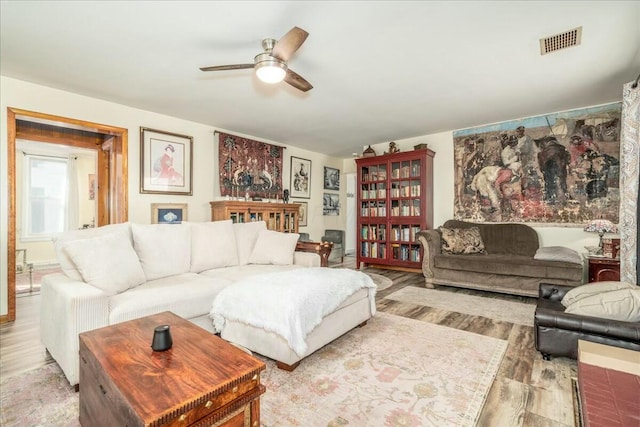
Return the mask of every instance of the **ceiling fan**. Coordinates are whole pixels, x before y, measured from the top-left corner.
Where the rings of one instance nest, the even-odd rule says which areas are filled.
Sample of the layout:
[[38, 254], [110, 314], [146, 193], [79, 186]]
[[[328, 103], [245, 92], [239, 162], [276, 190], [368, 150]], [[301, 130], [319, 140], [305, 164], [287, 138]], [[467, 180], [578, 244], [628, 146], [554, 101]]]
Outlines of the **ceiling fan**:
[[239, 64], [216, 66], [203, 67], [199, 70], [206, 71], [216, 71], [255, 68], [257, 77], [261, 80], [267, 83], [277, 83], [283, 80], [290, 85], [301, 91], [305, 92], [313, 88], [310, 83], [295, 72], [288, 68], [288, 60], [300, 47], [309, 35], [306, 31], [295, 26], [289, 31], [279, 41], [269, 38], [262, 40], [263, 52], [254, 57], [254, 63], [250, 64]]

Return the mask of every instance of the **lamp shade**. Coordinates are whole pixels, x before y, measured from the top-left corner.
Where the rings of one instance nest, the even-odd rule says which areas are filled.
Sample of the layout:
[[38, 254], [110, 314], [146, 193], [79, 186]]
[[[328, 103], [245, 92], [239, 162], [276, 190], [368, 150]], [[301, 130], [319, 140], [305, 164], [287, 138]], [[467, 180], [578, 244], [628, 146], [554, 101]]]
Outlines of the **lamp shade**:
[[596, 232], [601, 235], [605, 233], [616, 233], [618, 230], [615, 224], [608, 220], [602, 219], [596, 219], [591, 221], [584, 227], [584, 231], [591, 232]]
[[275, 61], [264, 61], [256, 64], [256, 73], [258, 78], [262, 81], [266, 83], [276, 83], [281, 82], [284, 78], [286, 74], [286, 65], [281, 62]]

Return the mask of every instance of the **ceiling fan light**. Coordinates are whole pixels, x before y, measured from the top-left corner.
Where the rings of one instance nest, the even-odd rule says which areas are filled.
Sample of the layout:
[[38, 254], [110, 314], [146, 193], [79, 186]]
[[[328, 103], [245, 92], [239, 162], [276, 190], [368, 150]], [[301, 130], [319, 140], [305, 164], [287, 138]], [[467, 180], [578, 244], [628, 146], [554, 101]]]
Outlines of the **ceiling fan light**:
[[256, 64], [256, 74], [259, 79], [264, 82], [272, 84], [280, 82], [283, 80], [286, 74], [286, 66], [284, 63], [276, 61], [264, 61]]

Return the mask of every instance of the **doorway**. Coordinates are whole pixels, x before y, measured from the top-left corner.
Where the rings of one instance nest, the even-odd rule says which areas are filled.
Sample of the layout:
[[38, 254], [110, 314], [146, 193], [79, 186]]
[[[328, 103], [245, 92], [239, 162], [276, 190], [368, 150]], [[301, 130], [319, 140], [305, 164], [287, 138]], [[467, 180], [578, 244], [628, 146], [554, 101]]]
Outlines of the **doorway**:
[[7, 314], [0, 316], [0, 323], [14, 321], [16, 314], [16, 294], [15, 290], [16, 258], [16, 140], [35, 141], [93, 150], [97, 156], [96, 177], [96, 205], [95, 226], [127, 221], [128, 174], [127, 170], [128, 138], [128, 129], [8, 107], [7, 112], [7, 152], [9, 189], [7, 275]]

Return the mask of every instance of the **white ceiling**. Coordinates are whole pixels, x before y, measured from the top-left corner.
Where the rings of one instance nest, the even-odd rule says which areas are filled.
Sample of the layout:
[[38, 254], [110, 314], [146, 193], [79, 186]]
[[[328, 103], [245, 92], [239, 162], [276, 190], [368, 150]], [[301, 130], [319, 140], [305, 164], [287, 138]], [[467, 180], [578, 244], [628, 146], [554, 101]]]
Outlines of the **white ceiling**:
[[[3, 75], [283, 143], [339, 157], [349, 157], [366, 145], [621, 100], [622, 86], [640, 74], [640, 2], [554, 1], [543, 2], [455, 1], [248, 2], [166, 1], [1, 1], [0, 71]], [[305, 94], [283, 83], [271, 86], [258, 81], [251, 69], [203, 73], [198, 67], [251, 62], [260, 51], [262, 38], [279, 38], [295, 25], [311, 34], [288, 64], [315, 87]], [[578, 27], [583, 26], [582, 45], [540, 56], [539, 39]]]

